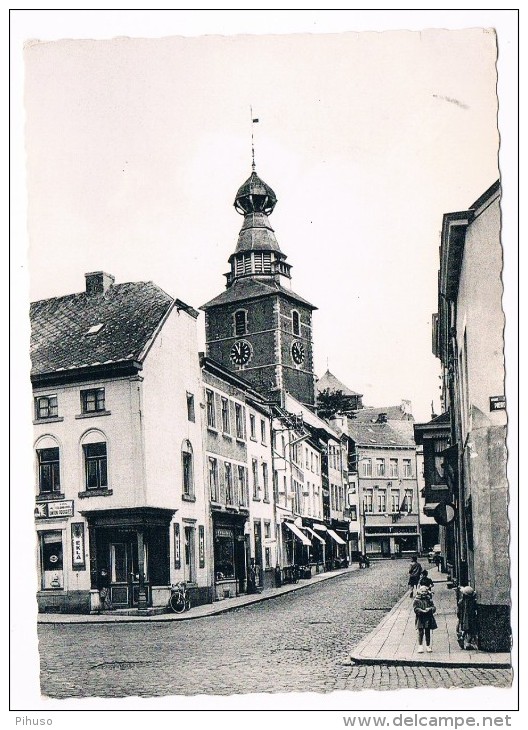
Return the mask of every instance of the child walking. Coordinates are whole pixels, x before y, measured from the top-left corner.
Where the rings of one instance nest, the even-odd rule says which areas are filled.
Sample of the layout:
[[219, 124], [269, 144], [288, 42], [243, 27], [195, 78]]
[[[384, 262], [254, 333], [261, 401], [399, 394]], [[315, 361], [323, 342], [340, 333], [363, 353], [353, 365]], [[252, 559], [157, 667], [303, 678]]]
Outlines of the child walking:
[[427, 586], [420, 586], [417, 590], [416, 598], [414, 599], [413, 606], [415, 614], [415, 625], [418, 632], [418, 641], [419, 645], [417, 651], [419, 653], [424, 653], [423, 642], [425, 635], [426, 649], [427, 652], [432, 652], [431, 641], [431, 631], [437, 629], [437, 623], [434, 616], [436, 610], [429, 590]]

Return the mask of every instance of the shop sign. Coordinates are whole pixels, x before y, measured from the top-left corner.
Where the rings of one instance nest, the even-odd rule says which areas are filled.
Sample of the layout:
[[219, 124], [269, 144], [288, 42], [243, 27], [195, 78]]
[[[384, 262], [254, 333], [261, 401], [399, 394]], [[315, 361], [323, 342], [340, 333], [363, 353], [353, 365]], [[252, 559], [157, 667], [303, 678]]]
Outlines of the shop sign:
[[179, 523], [174, 523], [173, 527], [174, 531], [173, 533], [174, 543], [174, 569], [180, 569], [181, 567], [180, 540], [180, 527]]
[[199, 567], [204, 569], [205, 565], [205, 545], [204, 526], [199, 524], [198, 532], [199, 538], [198, 537], [199, 557]]
[[506, 399], [504, 395], [499, 396], [491, 396], [489, 400], [490, 402], [490, 411], [502, 410], [506, 409]]
[[72, 557], [72, 566], [73, 570], [86, 570], [85, 557], [85, 538], [84, 523], [82, 522], [71, 524]]
[[73, 500], [62, 500], [64, 501], [39, 503], [35, 506], [34, 515], [36, 519], [51, 518], [60, 518], [73, 516], [74, 512], [74, 504]]
[[225, 528], [216, 528], [215, 532], [215, 536], [218, 537], [229, 538], [233, 538], [233, 533], [231, 529]]

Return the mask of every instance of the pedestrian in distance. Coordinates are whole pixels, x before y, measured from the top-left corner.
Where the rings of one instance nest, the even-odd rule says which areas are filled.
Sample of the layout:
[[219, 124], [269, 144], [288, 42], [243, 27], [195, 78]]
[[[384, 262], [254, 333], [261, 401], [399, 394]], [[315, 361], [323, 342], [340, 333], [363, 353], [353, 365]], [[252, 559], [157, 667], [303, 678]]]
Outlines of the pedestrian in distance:
[[418, 561], [416, 556], [413, 556], [410, 566], [409, 571], [409, 577], [408, 584], [410, 587], [410, 597], [413, 598], [415, 588], [418, 586], [420, 578], [422, 571], [422, 566]]
[[427, 587], [431, 594], [434, 584], [433, 580], [428, 576], [428, 571], [424, 568], [421, 573], [418, 585]]
[[413, 605], [415, 616], [415, 624], [418, 634], [418, 644], [417, 653], [424, 653], [423, 640], [425, 636], [426, 652], [432, 652], [431, 639], [431, 631], [437, 629], [437, 623], [434, 614], [436, 611], [430, 592], [426, 586], [421, 586], [417, 588], [417, 594], [414, 600]]
[[112, 610], [113, 608], [110, 599], [110, 580], [107, 568], [102, 568], [100, 572], [99, 579], [99, 593], [101, 609], [99, 610]]
[[470, 586], [464, 586], [459, 589], [460, 597], [457, 606], [457, 615], [458, 619], [457, 630], [457, 638], [460, 648], [466, 650], [478, 649], [478, 641], [477, 637], [478, 631], [478, 626], [476, 602], [474, 589]]

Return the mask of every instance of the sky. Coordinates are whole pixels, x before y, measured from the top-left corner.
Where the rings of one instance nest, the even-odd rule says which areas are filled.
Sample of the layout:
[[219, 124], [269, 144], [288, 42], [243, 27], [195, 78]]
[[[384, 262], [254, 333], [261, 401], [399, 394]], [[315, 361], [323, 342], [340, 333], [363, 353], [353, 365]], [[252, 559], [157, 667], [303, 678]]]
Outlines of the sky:
[[[242, 220], [231, 206], [237, 189], [251, 172], [251, 112], [253, 108], [257, 172], [277, 193], [278, 203], [271, 219], [279, 243], [292, 266], [292, 289], [319, 307], [314, 316], [315, 373], [322, 375], [327, 367], [349, 387], [363, 394], [366, 405], [391, 405], [408, 398], [418, 421], [430, 418], [432, 400], [439, 413], [439, 366], [431, 351], [431, 314], [437, 310], [436, 283], [442, 214], [470, 206], [498, 177], [498, 150], [495, 33], [487, 27], [471, 29], [345, 33], [139, 38], [30, 42], [25, 49], [25, 88], [30, 290], [31, 301], [83, 290], [85, 272], [103, 269], [116, 277], [116, 282], [150, 280], [196, 308], [223, 290], [228, 256], [233, 252]], [[202, 314], [198, 323], [200, 348], [204, 343]]]
[[[388, 405], [411, 399], [416, 420], [429, 420], [431, 400], [439, 410], [439, 367], [431, 352], [431, 313], [435, 311], [439, 245], [443, 213], [467, 208], [497, 179], [499, 167], [503, 184], [508, 413], [514, 428], [509, 441], [510, 465], [515, 462], [517, 218], [516, 33], [514, 11], [186, 11], [11, 10], [11, 314], [12, 462], [11, 543], [12, 577], [34, 574], [34, 526], [30, 518], [34, 505], [32, 478], [28, 301], [82, 291], [86, 272], [103, 269], [113, 274], [117, 282], [150, 280], [196, 308], [223, 290], [228, 257], [234, 249], [242, 220], [232, 206], [236, 191], [251, 171], [251, 127], [249, 107], [253, 106], [257, 171], [276, 193], [279, 201], [271, 218], [279, 244], [291, 263], [294, 290], [315, 304], [314, 343], [317, 374], [329, 369], [371, 405]], [[17, 580], [13, 590], [11, 677], [12, 709], [77, 710], [76, 703], [41, 701], [38, 688], [38, 663], [34, 580]], [[507, 690], [462, 692], [400, 693], [404, 706], [429, 710], [433, 707], [507, 709], [514, 706]], [[252, 708], [251, 698], [199, 698], [178, 698], [179, 709]], [[391, 693], [354, 693], [355, 709], [393, 708]], [[336, 695], [302, 695], [305, 709], [336, 709]], [[495, 37], [489, 28], [497, 28], [500, 150], [497, 128]], [[291, 708], [290, 696], [274, 696], [273, 709]], [[138, 699], [119, 700], [119, 710], [135, 709]], [[164, 698], [156, 708], [174, 710], [174, 698]], [[100, 700], [83, 700], [83, 709], [101, 709]], [[203, 314], [197, 323], [203, 348]]]

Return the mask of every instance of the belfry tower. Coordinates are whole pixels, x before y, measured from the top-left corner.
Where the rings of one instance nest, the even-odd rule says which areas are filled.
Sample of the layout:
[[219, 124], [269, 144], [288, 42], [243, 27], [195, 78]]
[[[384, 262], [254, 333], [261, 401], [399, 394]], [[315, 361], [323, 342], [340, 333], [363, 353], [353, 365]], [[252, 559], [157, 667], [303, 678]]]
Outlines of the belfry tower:
[[244, 218], [234, 253], [229, 258], [230, 270], [227, 274], [226, 291], [200, 307], [205, 311], [207, 356], [240, 375], [267, 396], [280, 402], [282, 393], [286, 391], [304, 404], [314, 405], [314, 386], [312, 328], [312, 311], [317, 308], [291, 290], [291, 268], [280, 248], [269, 220], [277, 202], [276, 194], [257, 174], [253, 166], [253, 171], [237, 192], [234, 207]]

